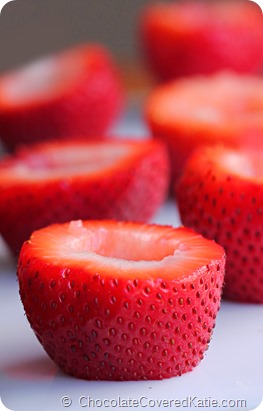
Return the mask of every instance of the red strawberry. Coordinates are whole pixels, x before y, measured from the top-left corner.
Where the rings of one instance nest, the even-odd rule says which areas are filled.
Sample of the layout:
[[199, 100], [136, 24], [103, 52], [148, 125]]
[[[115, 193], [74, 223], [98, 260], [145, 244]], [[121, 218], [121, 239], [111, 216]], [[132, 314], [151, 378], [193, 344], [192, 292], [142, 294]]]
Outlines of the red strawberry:
[[159, 79], [166, 80], [181, 76], [211, 73], [223, 69], [230, 69], [243, 73], [255, 73], [261, 71], [263, 63], [262, 45], [263, 41], [263, 19], [261, 10], [256, 4], [250, 1], [198, 1], [194, 0], [167, 4], [158, 4], [150, 5], [143, 14], [141, 24], [141, 40], [144, 54], [149, 66]]
[[135, 220], [144, 222], [151, 218], [165, 199], [168, 185], [168, 162], [166, 150], [161, 142], [143, 141], [128, 141], [118, 140], [107, 142], [83, 142], [67, 141], [44, 143], [25, 149], [21, 149], [14, 157], [8, 157], [0, 163], [0, 232], [14, 253], [18, 252], [22, 244], [34, 230], [52, 223], [81, 218], [90, 219], [113, 218], [121, 220]]
[[158, 88], [149, 98], [146, 108], [146, 118], [153, 135], [163, 139], [166, 143], [170, 152], [173, 180], [178, 178], [189, 155], [197, 148], [204, 145], [223, 143], [233, 147], [250, 146], [254, 145], [263, 148], [262, 136], [263, 130], [263, 79], [253, 76], [246, 76], [228, 73], [222, 73], [207, 77], [198, 77], [178, 80]]
[[214, 239], [225, 248], [227, 257], [226, 274], [226, 284], [224, 288], [224, 294], [226, 298], [242, 302], [250, 302], [263, 303], [263, 259], [262, 255], [263, 245], [263, 213], [262, 208], [263, 200], [262, 153], [248, 153], [216, 147], [212, 148], [205, 148], [195, 153], [188, 162], [177, 188], [177, 199], [183, 224], [195, 229], [208, 238]]
[[66, 373], [85, 379], [118, 380], [160, 379], [179, 375], [191, 370], [200, 362], [209, 343], [219, 307], [224, 270], [224, 251], [219, 245], [185, 228], [175, 229], [171, 227], [107, 221], [83, 221], [79, 220], [61, 225], [52, 225], [33, 233], [29, 241], [25, 242], [20, 253], [18, 272], [21, 298], [29, 321], [34, 332], [48, 354]]
[[119, 76], [113, 63], [106, 49], [97, 45], [83, 45], [34, 62], [21, 69], [5, 75], [0, 78], [0, 135], [6, 146], [10, 149], [21, 143], [31, 143], [40, 140], [57, 139], [72, 137], [79, 135], [89, 139], [99, 136], [101, 137], [117, 114], [121, 106], [122, 92]]

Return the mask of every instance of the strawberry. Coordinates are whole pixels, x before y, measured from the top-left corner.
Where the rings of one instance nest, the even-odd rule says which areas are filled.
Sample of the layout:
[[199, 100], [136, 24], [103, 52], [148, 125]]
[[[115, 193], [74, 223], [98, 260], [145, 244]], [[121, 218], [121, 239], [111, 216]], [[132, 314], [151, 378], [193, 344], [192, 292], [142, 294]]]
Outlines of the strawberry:
[[182, 222], [188, 226], [193, 228], [208, 238], [214, 239], [225, 248], [227, 258], [224, 296], [229, 299], [242, 302], [248, 302], [263, 303], [263, 276], [262, 272], [263, 262], [262, 252], [263, 246], [263, 226], [262, 213], [263, 193], [262, 170], [262, 152], [245, 152], [218, 147], [202, 148], [194, 154], [188, 161], [183, 174], [177, 186], [177, 198]]
[[6, 147], [12, 150], [20, 143], [30, 143], [42, 140], [69, 138], [78, 135], [88, 139], [102, 137], [104, 133], [119, 111], [122, 99], [122, 89], [119, 76], [107, 50], [100, 45], [88, 45], [76, 46], [71, 49], [41, 59], [13, 72], [3, 75], [0, 79], [0, 135]]
[[219, 73], [208, 77], [199, 76], [192, 78], [178, 80], [157, 88], [149, 98], [145, 108], [147, 121], [153, 135], [163, 139], [168, 146], [170, 154], [173, 180], [178, 179], [185, 163], [190, 154], [197, 148], [201, 146], [222, 143], [234, 147], [263, 147], [262, 137], [263, 129], [263, 80], [255, 76], [248, 76], [231, 73]]
[[263, 19], [261, 9], [252, 1], [224, 1], [220, 0], [214, 1], [195, 1], [184, 1], [165, 4], [154, 4], [147, 7], [142, 15], [140, 26], [140, 39], [144, 56], [150, 68], [160, 80], [169, 80], [181, 76], [186, 76], [198, 74], [209, 74], [222, 69], [231, 69], [241, 73], [256, 73], [261, 71], [263, 63], [262, 45], [263, 41]]
[[63, 371], [79, 378], [103, 380], [129, 380], [169, 378], [189, 371], [199, 363], [208, 347], [220, 302], [224, 270], [224, 249], [217, 244], [188, 229], [126, 222], [102, 221], [79, 221], [57, 225], [53, 225], [37, 231], [24, 244], [21, 250], [18, 266], [18, 275], [21, 297], [28, 320], [38, 339], [48, 354]]
[[5, 158], [0, 164], [0, 232], [13, 252], [17, 253], [23, 243], [29, 236], [33, 230], [55, 222], [64, 222], [71, 219], [94, 219], [111, 218], [123, 220], [135, 220], [144, 222], [151, 218], [165, 199], [169, 182], [168, 163], [167, 154], [162, 142], [117, 140], [106, 142], [64, 141], [44, 143], [19, 150], [16, 155]]

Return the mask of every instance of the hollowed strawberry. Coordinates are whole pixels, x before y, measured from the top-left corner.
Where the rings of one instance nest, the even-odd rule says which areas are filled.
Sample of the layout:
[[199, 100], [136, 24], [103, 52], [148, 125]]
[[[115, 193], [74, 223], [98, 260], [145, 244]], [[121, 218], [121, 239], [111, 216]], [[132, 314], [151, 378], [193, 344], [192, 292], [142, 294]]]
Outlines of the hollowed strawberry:
[[55, 222], [63, 222], [73, 219], [92, 219], [112, 218], [122, 220], [132, 220], [144, 222], [151, 218], [165, 199], [169, 182], [168, 163], [166, 150], [161, 142], [116, 140], [108, 142], [90, 142], [71, 141], [43, 143], [26, 149], [22, 149], [14, 156], [8, 157], [0, 163], [0, 232], [14, 253], [18, 252], [23, 242], [29, 237], [33, 230]]
[[208, 74], [223, 69], [230, 69], [244, 73], [255, 73], [261, 71], [263, 63], [262, 43], [263, 39], [263, 18], [261, 10], [255, 2], [249, 1], [219, 1], [195, 1], [180, 1], [172, 3], [150, 5], [143, 14], [140, 26], [141, 34], [141, 41], [145, 58], [149, 66], [159, 79], [166, 80], [181, 76], [200, 74]]
[[225, 248], [227, 258], [224, 296], [229, 299], [244, 302], [263, 303], [263, 259], [262, 255], [263, 245], [263, 213], [262, 209], [263, 199], [263, 177], [262, 156], [261, 152], [242, 152], [220, 148], [206, 148], [195, 153], [188, 162], [177, 188], [177, 198], [183, 223], [201, 233], [208, 238], [214, 239]]
[[48, 354], [62, 370], [79, 378], [103, 380], [129, 380], [169, 378], [189, 371], [199, 363], [208, 347], [220, 302], [224, 268], [224, 250], [217, 244], [188, 229], [108, 221], [74, 221], [61, 225], [53, 225], [33, 233], [29, 241], [25, 242], [20, 253], [18, 272], [21, 298], [29, 321], [38, 339]]
[[73, 137], [79, 135], [86, 139], [101, 137], [120, 110], [122, 98], [122, 90], [119, 76], [107, 50], [98, 45], [82, 45], [41, 59], [13, 72], [3, 75], [0, 79], [0, 137], [9, 149], [13, 149], [18, 144], [35, 142], [39, 140], [47, 140]]
[[162, 139], [167, 144], [170, 154], [173, 180], [178, 178], [189, 155], [197, 148], [203, 145], [209, 145], [221, 143], [234, 147], [253, 147], [263, 148], [262, 138], [263, 130], [263, 79], [253, 76], [246, 76], [228, 73], [221, 73], [208, 77], [197, 77], [178, 80], [160, 87], [150, 96], [146, 106], [146, 118], [153, 135]]

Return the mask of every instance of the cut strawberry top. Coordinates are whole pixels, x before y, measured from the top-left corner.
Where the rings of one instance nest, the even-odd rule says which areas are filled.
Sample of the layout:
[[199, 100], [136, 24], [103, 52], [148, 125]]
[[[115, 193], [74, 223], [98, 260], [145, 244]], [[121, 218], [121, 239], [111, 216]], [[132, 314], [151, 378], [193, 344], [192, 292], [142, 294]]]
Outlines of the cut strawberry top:
[[198, 76], [186, 78], [172, 82], [157, 88], [149, 98], [145, 108], [145, 114], [153, 136], [162, 139], [168, 146], [170, 155], [172, 172], [172, 180], [176, 181], [181, 174], [188, 157], [199, 147], [222, 144], [232, 148], [241, 148], [245, 150], [262, 150], [263, 116], [263, 79], [255, 76], [242, 75], [229, 72], [223, 72], [208, 76]]
[[161, 87], [155, 91], [149, 101], [147, 108], [147, 115], [157, 123], [162, 124], [173, 124], [177, 121], [184, 125], [188, 128], [201, 126], [205, 124], [222, 128], [228, 123], [234, 126], [243, 125], [255, 125], [262, 123], [263, 101], [263, 80], [257, 77], [247, 76], [241, 76], [225, 72], [208, 77], [203, 77], [199, 76], [191, 79], [182, 79]]
[[[32, 100], [35, 102], [37, 98], [43, 99], [48, 97], [55, 92], [59, 92], [64, 87], [64, 83], [67, 83], [72, 80], [72, 74], [71, 69], [72, 63], [64, 61], [64, 64], [56, 64], [50, 57], [31, 64], [23, 68], [17, 73], [13, 73], [6, 76], [3, 80], [1, 87], [1, 96], [6, 102], [8, 104], [12, 105], [30, 102]], [[77, 61], [74, 64], [74, 69], [73, 76], [78, 76], [78, 72], [80, 68]]]
[[207, 161], [212, 162], [219, 168], [223, 171], [224, 175], [228, 173], [234, 174], [239, 177], [251, 180], [255, 182], [257, 181], [262, 185], [263, 175], [263, 170], [262, 155], [259, 151], [250, 150], [245, 152], [243, 151], [238, 151], [219, 147], [217, 148], [208, 148], [205, 150], [205, 154]]
[[81, 46], [73, 50], [62, 52], [58, 55], [50, 56], [42, 58], [35, 62], [30, 63], [19, 69], [5, 75], [1, 78], [0, 85], [0, 105], [2, 105], [7, 109], [22, 105], [28, 105], [45, 102], [52, 98], [66, 94], [78, 83], [81, 77], [87, 75], [93, 64], [92, 60], [101, 49], [96, 46]]
[[91, 177], [115, 170], [122, 169], [137, 158], [145, 153], [151, 147], [145, 142], [141, 142], [135, 143], [131, 141], [118, 141], [87, 143], [80, 141], [66, 141], [62, 146], [58, 143], [52, 142], [44, 144], [36, 145], [29, 150], [21, 150], [17, 156], [13, 158], [8, 157], [0, 164], [0, 173], [1, 185], [5, 183], [10, 184], [11, 182], [24, 184], [27, 180], [30, 183], [34, 182], [58, 179], [64, 177], [90, 175]]
[[175, 229], [167, 226], [147, 225], [136, 223], [128, 223], [109, 221], [83, 221], [79, 220], [61, 225], [53, 225], [37, 231], [33, 233], [29, 241], [29, 246], [35, 257], [39, 258], [49, 264], [68, 267], [72, 266], [91, 271], [95, 274], [98, 269], [107, 276], [125, 277], [136, 274], [138, 278], [149, 279], [167, 278], [166, 279], [183, 278], [201, 270], [214, 260], [220, 260], [224, 253], [222, 248], [215, 243], [186, 228], [179, 228]]
[[[206, 1], [186, 1], [182, 4], [157, 4], [153, 7], [152, 5], [147, 12], [146, 16], [162, 30], [166, 29], [168, 33], [176, 31], [188, 34], [191, 32], [196, 33], [205, 26], [221, 24], [234, 26], [241, 27], [248, 28], [256, 22], [261, 25], [262, 21], [261, 12], [258, 5], [252, 2], [243, 1], [233, 1], [208, 2]], [[244, 19], [244, 14], [248, 18]]]

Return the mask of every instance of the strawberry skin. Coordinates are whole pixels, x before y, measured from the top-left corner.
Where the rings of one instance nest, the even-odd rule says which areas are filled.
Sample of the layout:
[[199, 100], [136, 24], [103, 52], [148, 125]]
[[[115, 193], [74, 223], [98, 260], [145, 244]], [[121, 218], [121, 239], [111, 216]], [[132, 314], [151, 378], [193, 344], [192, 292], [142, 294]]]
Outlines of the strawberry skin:
[[0, 232], [14, 254], [18, 253], [23, 243], [33, 231], [46, 225], [57, 222], [63, 222], [73, 219], [104, 219], [131, 220], [145, 222], [149, 220], [165, 200], [169, 183], [169, 170], [166, 150], [161, 142], [112, 140], [107, 142], [61, 141], [44, 143], [19, 150], [16, 155], [7, 157], [0, 164]]
[[262, 159], [261, 154], [240, 152], [220, 147], [221, 148], [205, 148], [196, 152], [189, 160], [179, 181], [176, 190], [177, 200], [182, 221], [186, 225], [201, 233], [206, 237], [215, 240], [225, 248], [227, 257], [224, 293], [225, 298], [241, 302], [263, 303], [263, 276], [262, 272], [263, 260], [262, 256], [263, 240], [262, 207], [263, 200]]
[[140, 26], [142, 49], [145, 58], [150, 68], [160, 80], [169, 80], [181, 76], [189, 76], [197, 74], [209, 74], [224, 69], [229, 69], [242, 73], [258, 73], [262, 69], [263, 61], [262, 47], [263, 37], [263, 19], [261, 10], [255, 3], [248, 1], [198, 1], [194, 0], [151, 5], [143, 13]]
[[9, 150], [13, 150], [18, 144], [27, 144], [43, 140], [71, 138], [79, 135], [86, 139], [101, 138], [120, 110], [122, 104], [123, 94], [119, 75], [108, 51], [101, 46], [89, 44], [76, 47], [39, 60], [13, 72], [3, 75], [0, 79], [0, 135], [4, 143]]
[[145, 107], [145, 116], [150, 129], [153, 136], [162, 139], [166, 144], [169, 150], [171, 162], [172, 181], [176, 181], [180, 175], [187, 159], [194, 150], [204, 145], [223, 144], [233, 147], [252, 147], [263, 148], [262, 138], [263, 128], [263, 80], [258, 77], [225, 72], [207, 76], [197, 76], [192, 78], [182, 79], [160, 86], [150, 96]]
[[171, 227], [109, 221], [83, 221], [78, 220], [60, 225], [52, 225], [33, 233], [29, 241], [25, 242], [21, 250], [18, 266], [20, 293], [27, 317], [34, 332], [48, 354], [63, 371], [79, 378], [97, 380], [132, 380], [169, 378], [192, 370], [202, 359], [209, 343], [219, 308], [224, 271], [224, 249], [217, 244], [186, 228], [175, 229]]

